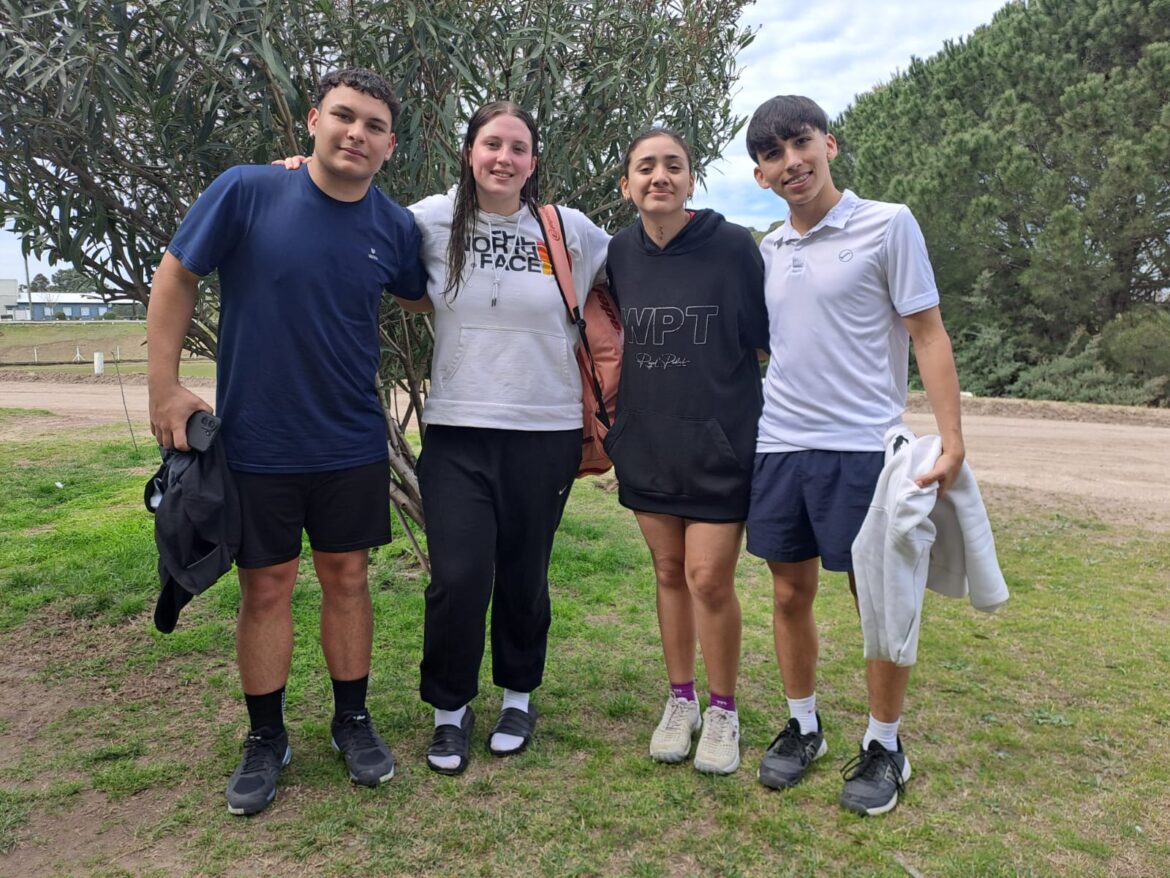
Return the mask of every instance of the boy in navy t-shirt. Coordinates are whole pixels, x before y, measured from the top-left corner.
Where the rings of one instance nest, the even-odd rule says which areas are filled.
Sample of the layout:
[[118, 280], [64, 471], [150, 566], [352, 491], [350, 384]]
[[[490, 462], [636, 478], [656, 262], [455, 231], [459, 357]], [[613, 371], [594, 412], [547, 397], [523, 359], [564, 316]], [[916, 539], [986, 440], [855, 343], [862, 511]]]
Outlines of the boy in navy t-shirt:
[[[813, 609], [820, 568], [847, 572], [855, 595], [851, 546], [867, 512], [883, 462], [884, 431], [901, 421], [906, 402], [909, 342], [913, 340], [917, 364], [942, 437], [942, 453], [933, 469], [916, 480], [921, 488], [937, 482], [940, 493], [953, 483], [964, 460], [958, 382], [950, 341], [940, 317], [938, 292], [921, 232], [908, 207], [862, 199], [835, 188], [828, 165], [838, 150], [824, 111], [807, 97], [778, 96], [759, 106], [748, 125], [747, 140], [757, 182], [788, 202], [789, 220], [761, 241], [771, 344], [747, 527], [747, 550], [767, 560], [773, 576], [775, 644], [791, 719], [769, 747], [758, 770], [761, 783], [774, 789], [793, 786], [826, 750], [815, 693], [818, 641]], [[911, 769], [897, 734], [910, 670], [888, 661], [867, 662], [870, 717], [859, 755], [846, 769], [841, 805], [860, 814], [881, 814], [894, 808]]]
[[244, 755], [226, 790], [231, 814], [255, 814], [274, 800], [278, 773], [291, 757], [283, 716], [284, 690], [292, 654], [291, 597], [299, 566], [302, 531], [308, 533], [322, 594], [321, 641], [335, 692], [332, 744], [343, 756], [352, 781], [372, 786], [392, 778], [395, 758], [374, 727], [365, 706], [373, 628], [367, 573], [369, 548], [390, 541], [387, 430], [375, 383], [379, 359], [378, 311], [384, 290], [410, 300], [424, 295], [425, 277], [419, 258], [420, 235], [410, 214], [371, 185], [375, 174], [393, 153], [399, 102], [386, 80], [368, 70], [349, 69], [325, 75], [308, 118], [315, 162], [295, 173], [271, 166], [236, 166], [219, 176], [189, 210], [154, 276], [148, 314], [150, 425], [161, 447], [187, 450], [186, 420], [206, 403], [178, 382], [178, 359], [194, 312], [199, 277], [219, 271], [220, 297], [216, 408], [222, 420], [221, 437], [240, 497], [244, 533], [237, 561], [241, 591], [236, 650], [250, 722]]

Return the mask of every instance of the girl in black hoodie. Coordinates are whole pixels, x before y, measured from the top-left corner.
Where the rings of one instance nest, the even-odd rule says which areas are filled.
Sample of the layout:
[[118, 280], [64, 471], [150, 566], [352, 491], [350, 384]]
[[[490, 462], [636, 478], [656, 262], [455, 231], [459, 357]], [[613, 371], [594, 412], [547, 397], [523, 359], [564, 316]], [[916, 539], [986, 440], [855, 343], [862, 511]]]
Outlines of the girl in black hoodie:
[[[621, 194], [638, 208], [639, 221], [618, 233], [610, 242], [607, 272], [625, 324], [625, 344], [616, 422], [605, 443], [619, 480], [619, 502], [634, 511], [653, 558], [657, 582], [657, 609], [671, 693], [649, 748], [653, 759], [678, 763], [689, 756], [693, 732], [703, 728], [693, 763], [698, 770], [719, 775], [734, 772], [740, 763], [735, 695], [741, 639], [741, 616], [733, 580], [748, 508], [757, 422], [763, 401], [757, 351], [768, 349], [768, 321], [764, 302], [762, 257], [750, 233], [711, 210], [690, 211], [684, 207], [695, 185], [690, 149], [679, 135], [658, 127], [637, 137], [626, 152]], [[710, 691], [710, 705], [701, 719], [694, 686], [696, 635], [702, 649]]]

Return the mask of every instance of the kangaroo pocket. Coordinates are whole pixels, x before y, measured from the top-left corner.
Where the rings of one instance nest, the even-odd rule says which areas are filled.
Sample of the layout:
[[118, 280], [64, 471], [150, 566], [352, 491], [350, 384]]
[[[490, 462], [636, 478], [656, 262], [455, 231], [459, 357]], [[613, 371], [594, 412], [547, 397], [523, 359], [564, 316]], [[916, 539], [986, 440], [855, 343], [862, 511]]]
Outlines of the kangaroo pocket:
[[571, 380], [569, 342], [566, 334], [527, 329], [466, 325], [461, 328], [455, 353], [438, 367], [434, 378], [443, 398], [458, 401], [484, 401], [496, 404], [517, 404], [527, 406], [560, 405], [579, 401]]
[[731, 445], [718, 421], [714, 419], [690, 419], [649, 412], [627, 411], [620, 413], [614, 428], [606, 438], [605, 447], [615, 465], [616, 474], [623, 488], [644, 494], [701, 497], [719, 496], [742, 489], [751, 471], [736, 458]]

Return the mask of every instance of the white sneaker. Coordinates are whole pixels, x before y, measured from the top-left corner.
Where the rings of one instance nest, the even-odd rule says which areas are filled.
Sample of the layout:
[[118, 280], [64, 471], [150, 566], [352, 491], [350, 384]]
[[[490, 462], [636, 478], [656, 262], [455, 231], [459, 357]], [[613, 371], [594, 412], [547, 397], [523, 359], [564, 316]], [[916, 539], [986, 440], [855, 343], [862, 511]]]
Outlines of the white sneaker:
[[668, 763], [677, 763], [686, 759], [690, 752], [692, 737], [702, 724], [698, 702], [677, 698], [672, 694], [667, 703], [661, 720], [652, 736], [650, 746], [650, 756], [656, 761]]
[[696, 750], [694, 764], [695, 769], [704, 773], [724, 775], [733, 773], [740, 766], [739, 733], [739, 725], [737, 713], [712, 706], [705, 711], [702, 733]]

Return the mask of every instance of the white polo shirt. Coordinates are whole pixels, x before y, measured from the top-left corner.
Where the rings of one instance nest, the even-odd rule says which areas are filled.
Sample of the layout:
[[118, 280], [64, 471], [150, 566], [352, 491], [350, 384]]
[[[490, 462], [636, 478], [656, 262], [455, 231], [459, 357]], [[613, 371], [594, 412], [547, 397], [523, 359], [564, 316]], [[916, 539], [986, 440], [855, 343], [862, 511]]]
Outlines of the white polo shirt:
[[900, 421], [906, 405], [908, 374], [909, 334], [901, 318], [938, 305], [939, 297], [923, 236], [907, 206], [862, 199], [847, 189], [840, 200], [816, 226], [802, 236], [786, 223], [761, 241], [770, 329], [771, 355], [764, 386], [764, 407], [758, 430], [757, 452], [778, 452], [802, 450], [882, 451], [885, 431]]

